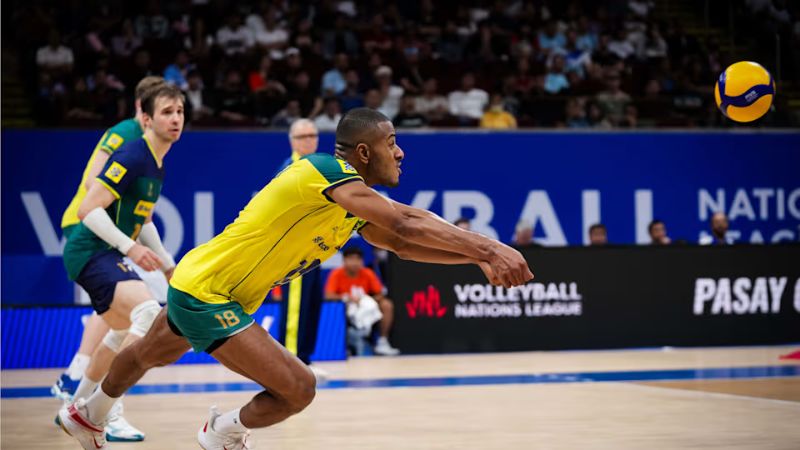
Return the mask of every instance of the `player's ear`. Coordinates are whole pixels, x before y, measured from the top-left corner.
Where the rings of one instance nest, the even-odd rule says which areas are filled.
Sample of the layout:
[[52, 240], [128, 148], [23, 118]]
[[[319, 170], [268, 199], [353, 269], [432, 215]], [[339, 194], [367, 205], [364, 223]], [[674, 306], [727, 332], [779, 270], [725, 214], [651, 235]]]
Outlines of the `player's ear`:
[[368, 145], [364, 143], [360, 143], [356, 145], [355, 152], [358, 160], [365, 164], [369, 164], [370, 154], [370, 149]]

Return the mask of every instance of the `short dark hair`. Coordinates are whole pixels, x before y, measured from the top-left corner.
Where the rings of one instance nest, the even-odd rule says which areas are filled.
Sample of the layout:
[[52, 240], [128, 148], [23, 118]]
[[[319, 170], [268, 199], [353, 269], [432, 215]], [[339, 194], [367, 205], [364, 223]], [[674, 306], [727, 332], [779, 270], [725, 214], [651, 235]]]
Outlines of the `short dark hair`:
[[343, 253], [343, 257], [347, 257], [349, 256], [356, 255], [363, 259], [363, 251], [358, 247], [354, 246], [350, 246], [350, 247], [345, 248], [342, 253]]
[[389, 118], [380, 112], [369, 108], [362, 107], [350, 110], [343, 116], [338, 125], [336, 131], [336, 142], [335, 146], [337, 152], [349, 153], [360, 143], [364, 143], [368, 135], [375, 130], [380, 123], [387, 122], [391, 122]]
[[151, 89], [159, 86], [166, 83], [162, 77], [158, 76], [146, 76], [138, 82], [135, 88], [135, 100], [142, 100], [146, 93]]
[[465, 223], [469, 225], [470, 224], [470, 220], [464, 217], [461, 217], [454, 221], [454, 225], [458, 225], [460, 223]]
[[655, 219], [651, 221], [648, 226], [648, 232], [651, 233], [652, 233], [652, 229], [657, 225], [659, 224], [664, 225], [664, 223], [663, 221], [658, 219]]
[[147, 91], [142, 99], [142, 111], [151, 117], [154, 117], [155, 100], [160, 97], [165, 97], [173, 99], [180, 99], [184, 101], [183, 93], [178, 87], [168, 84], [164, 84], [155, 87]]
[[595, 230], [597, 229], [605, 231], [607, 231], [606, 226], [601, 223], [597, 223], [592, 225], [589, 227], [589, 233], [591, 233]]

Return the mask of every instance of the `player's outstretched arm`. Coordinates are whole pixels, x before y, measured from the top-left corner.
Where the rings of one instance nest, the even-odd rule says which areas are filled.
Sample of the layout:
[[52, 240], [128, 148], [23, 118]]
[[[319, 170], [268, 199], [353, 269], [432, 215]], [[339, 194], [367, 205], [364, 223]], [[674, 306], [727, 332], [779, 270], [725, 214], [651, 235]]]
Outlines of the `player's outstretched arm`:
[[453, 264], [477, 264], [492, 284], [501, 286], [502, 282], [496, 276], [488, 263], [484, 261], [479, 261], [461, 254], [415, 244], [377, 226], [367, 224], [361, 229], [360, 233], [371, 245], [394, 252], [399, 258], [420, 262], [455, 265]]
[[350, 182], [335, 187], [327, 192], [329, 197], [352, 214], [409, 242], [420, 246], [463, 255], [472, 261], [485, 261], [497, 277], [498, 283], [507, 287], [520, 285], [534, 278], [525, 260], [519, 252], [499, 242], [476, 233], [466, 231], [452, 225], [431, 212], [398, 203], [385, 198], [361, 182]]
[[90, 229], [94, 234], [124, 255], [130, 257], [134, 262], [145, 270], [151, 271], [160, 268], [162, 263], [158, 256], [151, 250], [135, 242], [115, 225], [106, 211], [116, 198], [112, 192], [100, 183], [92, 184], [78, 210], [78, 216], [86, 227]]

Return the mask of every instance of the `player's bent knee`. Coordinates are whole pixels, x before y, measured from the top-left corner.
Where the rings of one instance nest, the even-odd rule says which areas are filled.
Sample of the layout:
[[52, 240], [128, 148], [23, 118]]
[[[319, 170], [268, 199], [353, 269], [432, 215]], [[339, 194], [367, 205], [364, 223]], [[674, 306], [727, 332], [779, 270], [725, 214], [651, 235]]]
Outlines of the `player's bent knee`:
[[115, 353], [119, 353], [122, 343], [127, 335], [129, 330], [118, 330], [110, 329], [103, 338], [102, 343], [107, 347]]
[[149, 300], [140, 304], [133, 308], [130, 314], [131, 326], [129, 332], [134, 335], [141, 337], [145, 336], [149, 330], [161, 309], [160, 304], [154, 300]]
[[311, 404], [316, 394], [316, 379], [311, 371], [307, 370], [308, 374], [304, 374], [304, 376], [298, 377], [291, 396], [287, 399], [293, 414], [299, 413], [301, 411]]

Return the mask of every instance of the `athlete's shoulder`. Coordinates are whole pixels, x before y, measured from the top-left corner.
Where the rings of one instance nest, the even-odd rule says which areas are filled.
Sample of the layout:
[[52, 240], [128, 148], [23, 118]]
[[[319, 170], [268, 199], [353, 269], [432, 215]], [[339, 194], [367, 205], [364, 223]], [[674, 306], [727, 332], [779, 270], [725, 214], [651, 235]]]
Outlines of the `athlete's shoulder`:
[[142, 133], [140, 125], [135, 119], [131, 118], [120, 122], [108, 129], [104, 135], [100, 144], [101, 149], [109, 153], [112, 153], [120, 149], [123, 145], [141, 137]]
[[346, 161], [327, 153], [315, 153], [304, 156], [300, 161], [307, 161], [330, 183], [334, 183], [345, 179], [354, 178], [361, 178], [355, 168]]

